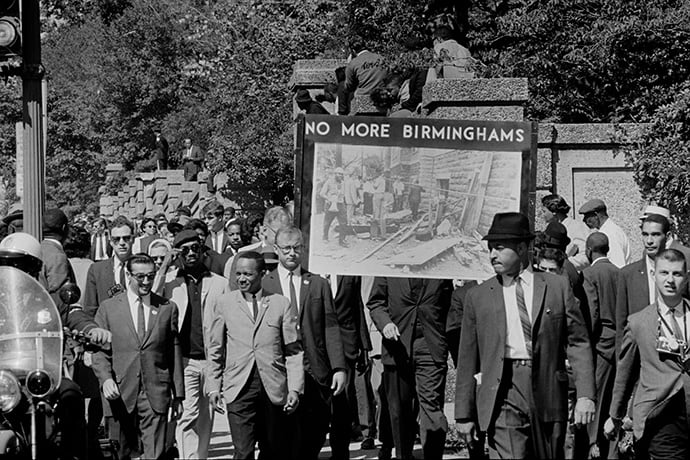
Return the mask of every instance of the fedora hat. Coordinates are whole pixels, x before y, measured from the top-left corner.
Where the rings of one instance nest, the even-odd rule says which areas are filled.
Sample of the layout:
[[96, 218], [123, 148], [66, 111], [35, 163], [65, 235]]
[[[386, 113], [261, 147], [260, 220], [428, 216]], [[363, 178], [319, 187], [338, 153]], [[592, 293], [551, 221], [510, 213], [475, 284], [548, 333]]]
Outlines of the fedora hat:
[[483, 240], [491, 241], [496, 240], [529, 240], [533, 239], [535, 235], [531, 232], [528, 218], [523, 214], [515, 212], [510, 212], [506, 213], [499, 213], [494, 216], [493, 221], [486, 236], [484, 236]]
[[567, 230], [563, 223], [552, 221], [547, 226], [542, 235], [542, 240], [545, 245], [561, 249], [566, 247], [571, 241], [567, 234]]
[[304, 89], [301, 89], [296, 92], [295, 101], [298, 103], [304, 103], [311, 102], [312, 100], [311, 96], [308, 90]]

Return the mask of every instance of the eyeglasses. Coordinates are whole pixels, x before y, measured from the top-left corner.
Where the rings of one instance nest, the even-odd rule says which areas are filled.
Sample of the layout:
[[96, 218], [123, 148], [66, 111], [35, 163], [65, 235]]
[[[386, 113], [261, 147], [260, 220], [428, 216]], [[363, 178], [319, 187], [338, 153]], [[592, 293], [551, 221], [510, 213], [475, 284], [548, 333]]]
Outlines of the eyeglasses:
[[300, 253], [304, 247], [300, 244], [292, 246], [277, 246], [282, 252], [282, 253], [287, 255], [288, 254], [292, 251], [294, 250], [295, 253]]
[[156, 274], [157, 273], [154, 272], [150, 273], [145, 273], [147, 274], [141, 273], [135, 273], [137, 274], [132, 273], [131, 276], [139, 282], [143, 282], [145, 280], [149, 281], [153, 281], [155, 278]]
[[111, 236], [111, 241], [115, 243], [120, 243], [118, 242], [122, 241], [126, 243], [130, 243], [132, 239], [132, 235], [126, 235], [124, 236]]
[[200, 252], [201, 246], [198, 244], [194, 244], [190, 246], [182, 246], [180, 249], [180, 253], [184, 256], [186, 256], [190, 251], [196, 253]]

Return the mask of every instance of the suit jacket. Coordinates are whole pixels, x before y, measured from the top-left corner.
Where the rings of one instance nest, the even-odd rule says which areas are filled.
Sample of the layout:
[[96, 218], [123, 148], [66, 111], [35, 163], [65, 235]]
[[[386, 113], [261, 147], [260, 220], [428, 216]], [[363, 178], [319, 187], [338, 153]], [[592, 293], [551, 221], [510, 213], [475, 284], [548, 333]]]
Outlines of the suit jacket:
[[[91, 248], [90, 246], [89, 258], [95, 261], [96, 251], [96, 235], [92, 234], [90, 238]], [[109, 242], [108, 234], [106, 232], [106, 236], [104, 244], [104, 249], [105, 253], [108, 257], [112, 257], [113, 253], [113, 249]]]
[[200, 166], [204, 159], [204, 155], [201, 150], [199, 146], [195, 145], [191, 145], [191, 155], [187, 156], [188, 148], [183, 148], [181, 157], [183, 163], [186, 161], [191, 161]]
[[587, 297], [592, 323], [592, 330], [591, 341], [598, 355], [613, 364], [615, 353], [616, 331], [616, 296], [619, 279], [620, 270], [607, 259], [603, 258], [598, 260], [592, 265], [585, 268], [582, 272], [584, 280], [583, 286]]
[[[178, 328], [181, 329], [189, 303], [188, 292], [184, 277], [178, 275], [178, 270], [170, 270], [166, 276], [166, 281], [162, 288], [162, 296], [171, 300], [177, 307], [179, 318]], [[201, 292], [202, 318], [207, 317], [204, 312], [208, 310], [208, 305], [230, 291], [227, 280], [221, 276], [212, 273], [202, 279]], [[203, 323], [204, 329], [203, 333], [204, 345], [207, 358], [208, 356], [208, 347], [207, 338], [210, 331], [211, 322], [204, 319]]]
[[229, 246], [230, 243], [228, 235], [225, 231], [221, 231], [221, 247], [218, 249], [214, 249], [213, 238], [212, 233], [209, 232], [209, 236], [207, 238], [205, 243], [207, 247], [212, 249], [219, 254], [223, 254]]
[[114, 291], [115, 282], [114, 269], [114, 259], [111, 257], [105, 260], [96, 262], [90, 266], [88, 270], [85, 291], [83, 298], [83, 309], [92, 316], [95, 316], [96, 311], [101, 303], [105, 300], [109, 298]]
[[633, 403], [633, 431], [636, 438], [640, 439], [643, 435], [646, 422], [663, 407], [664, 403], [679, 391], [683, 391], [682, 366], [673, 358], [668, 355], [660, 354], [656, 349], [657, 325], [657, 304], [655, 303], [630, 316], [624, 334], [610, 408], [610, 415], [615, 418], [623, 418], [626, 414], [628, 402], [639, 375], [639, 383], [636, 387]]
[[646, 263], [644, 258], [619, 269], [620, 270], [616, 296], [616, 350], [620, 351], [622, 343], [623, 336], [629, 315], [636, 313], [640, 311], [650, 304], [649, 299], [649, 290], [646, 272]]
[[357, 276], [349, 276], [337, 275], [337, 288], [334, 300], [334, 306], [336, 313], [343, 345], [343, 352], [348, 360], [356, 360], [360, 351], [370, 351], [372, 347], [364, 314], [364, 306], [361, 295], [361, 277]]
[[142, 342], [137, 334], [132, 317], [126, 292], [122, 292], [114, 297], [103, 302], [96, 315], [96, 322], [99, 326], [112, 332], [112, 350], [98, 352], [93, 355], [93, 370], [101, 385], [108, 379], [113, 379], [118, 385], [122, 401], [130, 414], [134, 410], [141, 381], [149, 401], [154, 411], [160, 414], [166, 413], [172, 397], [184, 398], [184, 382], [181, 352], [177, 334], [178, 322], [177, 308], [175, 304], [153, 293], [151, 295], [151, 309], [146, 333]]
[[362, 96], [369, 95], [375, 87], [382, 83], [387, 74], [383, 60], [381, 55], [364, 50], [350, 61], [347, 65], [345, 71], [346, 75], [345, 90], [349, 93], [353, 92], [358, 96]]
[[[319, 276], [302, 269], [301, 273], [302, 283], [300, 290], [299, 309], [299, 322], [304, 352], [304, 368], [320, 385], [331, 387], [330, 379], [334, 371], [347, 369], [338, 320], [329, 283]], [[262, 285], [265, 291], [283, 295], [277, 269], [270, 272], [263, 278]]]
[[455, 287], [451, 295], [450, 308], [447, 316], [446, 327], [446, 338], [448, 342], [449, 352], [453, 360], [455, 366], [457, 366], [459, 342], [463, 315], [465, 298], [470, 289], [479, 285], [477, 281], [471, 280], [463, 283], [462, 286]]
[[[545, 273], [534, 273], [533, 303], [531, 307], [533, 320], [532, 338], [533, 342], [532, 385], [540, 393], [533, 395], [537, 414], [543, 422], [567, 421], [568, 375], [564, 364], [567, 357], [574, 371], [577, 397], [595, 398], [595, 389], [593, 359], [587, 330], [581, 312], [576, 303], [568, 282], [564, 277]], [[502, 286], [496, 276], [469, 291], [466, 297], [460, 342], [456, 382], [455, 418], [463, 421], [478, 420], [481, 431], [486, 431], [492, 421], [504, 367], [506, 332], [506, 317]]]
[[62, 246], [56, 241], [49, 239], [44, 239], [41, 243], [43, 265], [40, 276], [45, 282], [48, 291], [56, 304], [60, 304], [59, 290], [63, 285], [69, 282], [76, 284], [76, 278], [74, 272]]
[[304, 392], [304, 380], [303, 353], [300, 341], [297, 313], [284, 296], [263, 292], [258, 317], [254, 319], [240, 290], [234, 290], [212, 300], [206, 310], [205, 318], [210, 324], [208, 338], [208, 352], [209, 368], [207, 386], [208, 393], [222, 391], [226, 403], [232, 403], [244, 387], [256, 365], [264, 388], [272, 403], [278, 405], [285, 405], [289, 391]]
[[436, 362], [447, 362], [448, 346], [445, 333], [447, 317], [453, 288], [451, 280], [423, 280], [423, 287], [416, 296], [412, 290], [409, 278], [376, 277], [366, 306], [370, 309], [370, 315], [378, 330], [382, 331], [386, 324], [393, 323], [398, 327], [401, 336], [398, 341], [382, 339], [382, 364], [387, 365], [401, 365], [409, 363], [412, 357], [412, 343], [414, 339], [414, 329], [418, 317], [423, 329], [423, 334], [429, 346], [432, 358]]

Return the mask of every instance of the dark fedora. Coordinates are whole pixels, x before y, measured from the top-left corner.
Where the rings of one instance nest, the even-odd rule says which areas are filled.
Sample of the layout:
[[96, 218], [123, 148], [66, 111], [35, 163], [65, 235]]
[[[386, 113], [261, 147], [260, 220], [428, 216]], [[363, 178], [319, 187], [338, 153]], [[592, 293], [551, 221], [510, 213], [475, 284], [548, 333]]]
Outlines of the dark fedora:
[[312, 101], [311, 95], [310, 94], [308, 90], [304, 89], [301, 89], [296, 92], [295, 101], [298, 103], [307, 103]]
[[542, 235], [542, 240], [545, 245], [553, 248], [564, 249], [571, 241], [567, 234], [567, 230], [563, 223], [552, 221], [547, 226]]
[[500, 240], [532, 240], [535, 236], [530, 230], [529, 220], [525, 215], [515, 212], [509, 212], [507, 213], [499, 213], [494, 216], [493, 221], [487, 235], [482, 239], [487, 241]]

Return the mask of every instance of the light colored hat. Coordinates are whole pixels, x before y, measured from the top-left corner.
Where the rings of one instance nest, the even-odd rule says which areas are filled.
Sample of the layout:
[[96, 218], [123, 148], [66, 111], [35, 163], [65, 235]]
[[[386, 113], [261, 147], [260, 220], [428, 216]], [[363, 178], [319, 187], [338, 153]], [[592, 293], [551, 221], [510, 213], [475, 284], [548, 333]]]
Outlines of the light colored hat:
[[648, 205], [644, 210], [642, 215], [639, 216], [640, 220], [644, 220], [648, 215], [653, 214], [659, 215], [665, 217], [666, 219], [670, 219], [670, 213], [669, 209], [663, 207], [652, 205]]

